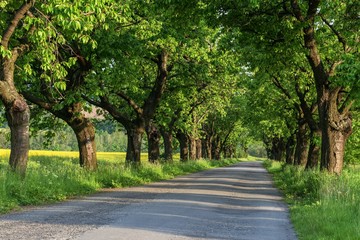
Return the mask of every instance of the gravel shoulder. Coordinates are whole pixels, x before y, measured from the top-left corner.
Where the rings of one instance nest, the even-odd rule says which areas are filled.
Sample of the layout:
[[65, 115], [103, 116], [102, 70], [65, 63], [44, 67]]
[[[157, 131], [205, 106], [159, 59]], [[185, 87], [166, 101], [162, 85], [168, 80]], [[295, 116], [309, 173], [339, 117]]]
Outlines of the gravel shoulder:
[[242, 162], [232, 166], [214, 169], [140, 187], [106, 190], [90, 196], [57, 204], [41, 207], [28, 209], [24, 211], [0, 216], [0, 240], [62, 239], [86, 240], [117, 239], [232, 239], [297, 240], [288, 216], [288, 209], [279, 192], [273, 185], [270, 176], [262, 166], [261, 162]]

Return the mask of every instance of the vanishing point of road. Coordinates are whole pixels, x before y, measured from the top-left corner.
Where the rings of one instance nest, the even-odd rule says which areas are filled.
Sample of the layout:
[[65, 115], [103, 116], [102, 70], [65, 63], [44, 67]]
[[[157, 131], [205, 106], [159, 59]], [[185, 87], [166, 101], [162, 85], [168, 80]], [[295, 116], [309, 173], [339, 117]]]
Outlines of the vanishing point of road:
[[139, 187], [105, 190], [91, 196], [43, 207], [30, 208], [23, 211], [1, 216], [0, 221], [0, 240], [6, 240], [113, 240], [129, 239], [134, 240], [202, 239], [272, 240], [297, 240], [296, 236], [289, 220], [288, 209], [277, 189], [273, 185], [270, 176], [262, 166], [262, 162], [242, 162], [231, 166], [214, 169], [176, 178], [172, 180], [150, 184]]

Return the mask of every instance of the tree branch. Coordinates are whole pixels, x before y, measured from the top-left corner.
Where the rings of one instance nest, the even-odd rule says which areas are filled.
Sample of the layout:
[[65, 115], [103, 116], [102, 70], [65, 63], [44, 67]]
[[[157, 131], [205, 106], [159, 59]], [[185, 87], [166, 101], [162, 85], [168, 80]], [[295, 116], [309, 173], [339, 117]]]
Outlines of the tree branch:
[[8, 49], [8, 47], [10, 39], [19, 23], [20, 20], [24, 18], [26, 14], [33, 5], [34, 4], [34, 0], [29, 0], [24, 3], [15, 14], [12, 20], [11, 19], [11, 23], [8, 27], [4, 32], [2, 37], [1, 44], [5, 49]]
[[345, 38], [341, 35], [339, 31], [337, 31], [333, 25], [326, 19], [325, 18], [324, 16], [320, 14], [320, 16], [322, 20], [331, 30], [337, 37], [339, 42], [343, 45], [343, 48], [345, 52], [348, 52], [352, 49], [347, 46], [347, 42]]
[[337, 61], [332, 64], [328, 72], [327, 73], [328, 76], [332, 76], [336, 73], [335, 72], [336, 67], [343, 63], [342, 59], [341, 61]]
[[120, 91], [115, 94], [123, 99], [131, 106], [138, 116], [142, 115], [143, 113], [143, 109], [136, 104], [136, 102], [124, 93]]
[[289, 92], [289, 91], [286, 90], [282, 85], [277, 77], [273, 76], [272, 77], [272, 81], [276, 87], [282, 91], [289, 100], [293, 98], [291, 96]]
[[291, 5], [293, 13], [297, 20], [301, 21], [302, 22], [304, 21], [304, 17], [303, 16], [297, 0], [291, 0]]
[[28, 92], [23, 92], [21, 93], [25, 98], [26, 99], [32, 103], [37, 105], [42, 108], [48, 111], [52, 110], [52, 109], [55, 104], [51, 104], [35, 96]]

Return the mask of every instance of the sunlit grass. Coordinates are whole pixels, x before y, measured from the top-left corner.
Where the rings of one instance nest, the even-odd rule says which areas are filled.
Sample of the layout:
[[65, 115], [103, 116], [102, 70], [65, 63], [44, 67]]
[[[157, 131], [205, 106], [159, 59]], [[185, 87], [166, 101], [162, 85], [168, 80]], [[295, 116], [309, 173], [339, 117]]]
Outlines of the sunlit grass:
[[33, 205], [63, 200], [72, 197], [91, 193], [101, 188], [127, 187], [172, 178], [176, 176], [186, 174], [211, 168], [229, 165], [239, 161], [238, 159], [227, 159], [219, 161], [208, 161], [204, 160], [190, 161], [184, 163], [177, 160], [173, 163], [155, 164], [151, 164], [147, 162], [147, 154], [142, 154], [142, 163], [140, 167], [126, 167], [125, 162], [125, 153], [98, 153], [99, 164], [98, 171], [88, 172], [80, 167], [78, 161], [78, 154], [74, 152], [40, 151], [31, 151], [26, 175], [25, 179], [21, 179], [15, 174], [8, 170], [8, 162], [9, 150], [0, 150], [0, 214], [25, 205]]
[[308, 171], [292, 166], [284, 166], [278, 162], [266, 162], [266, 166], [273, 174], [276, 184], [283, 192], [287, 200], [290, 204], [291, 218], [300, 239], [309, 240], [348, 239], [360, 239], [360, 178], [359, 169], [350, 167], [344, 170], [341, 176], [331, 175], [324, 172], [314, 171]]

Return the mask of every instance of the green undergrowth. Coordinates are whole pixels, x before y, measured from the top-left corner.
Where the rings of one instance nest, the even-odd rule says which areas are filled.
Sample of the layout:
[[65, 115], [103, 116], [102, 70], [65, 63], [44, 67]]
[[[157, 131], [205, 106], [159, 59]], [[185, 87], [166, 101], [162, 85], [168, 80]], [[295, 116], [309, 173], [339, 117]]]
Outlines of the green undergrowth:
[[271, 174], [273, 174], [274, 181], [278, 188], [282, 190], [290, 206], [291, 219], [297, 232], [299, 239], [310, 240], [349, 239], [360, 239], [360, 174], [359, 169], [349, 168], [345, 169], [340, 176], [332, 175], [318, 171], [305, 171], [300, 168], [292, 166], [286, 166], [278, 162], [265, 161], [265, 165]]
[[64, 200], [76, 196], [85, 195], [96, 191], [102, 188], [113, 188], [134, 186], [172, 178], [176, 176], [195, 172], [217, 167], [225, 166], [241, 161], [238, 159], [227, 159], [219, 161], [212, 161], [202, 160], [194, 161], [157, 164], [144, 163], [140, 166], [136, 167], [125, 167], [124, 162], [106, 161], [107, 160], [99, 161], [98, 171], [93, 172], [89, 172], [79, 167], [76, 160], [62, 157], [51, 157], [37, 156], [30, 159], [27, 172], [25, 179], [21, 179], [15, 174], [9, 170], [5, 160], [0, 160], [0, 213], [5, 213], [23, 206], [30, 205], [36, 205]]

